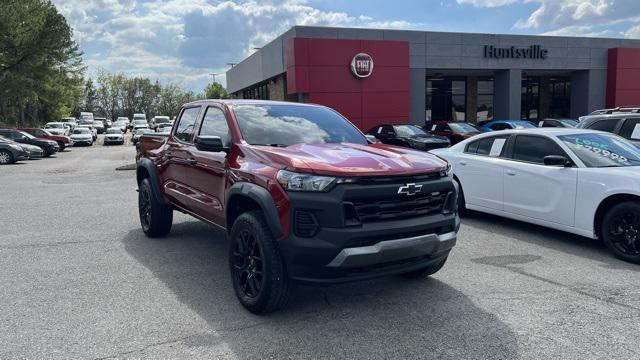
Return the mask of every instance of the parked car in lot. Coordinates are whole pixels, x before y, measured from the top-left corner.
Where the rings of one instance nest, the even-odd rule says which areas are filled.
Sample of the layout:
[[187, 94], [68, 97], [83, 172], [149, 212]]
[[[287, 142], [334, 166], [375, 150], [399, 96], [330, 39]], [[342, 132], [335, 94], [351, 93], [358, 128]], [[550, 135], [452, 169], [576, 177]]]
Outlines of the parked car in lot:
[[371, 129], [367, 134], [373, 136], [380, 141], [385, 144], [407, 147], [420, 150], [429, 150], [437, 148], [441, 148], [450, 146], [450, 141], [445, 137], [430, 134], [419, 128], [413, 125], [380, 125]]
[[488, 121], [478, 122], [478, 127], [484, 132], [498, 131], [502, 130], [513, 129], [519, 129], [534, 128], [536, 127], [532, 122], [524, 120], [492, 120]]
[[634, 113], [612, 113], [612, 114], [584, 116], [580, 118], [579, 128], [604, 131], [616, 134], [632, 142], [637, 146], [640, 146], [640, 114]]
[[428, 130], [431, 133], [435, 135], [447, 137], [450, 140], [451, 144], [455, 144], [459, 142], [481, 133], [482, 131], [478, 128], [471, 124], [464, 122], [453, 122], [440, 121], [436, 122], [433, 122]]
[[47, 130], [43, 129], [33, 128], [22, 128], [18, 130], [24, 131], [38, 138], [46, 139], [54, 141], [58, 144], [60, 150], [58, 151], [63, 151], [65, 148], [73, 145], [73, 142], [69, 136], [58, 135], [54, 135]]
[[104, 145], [117, 144], [123, 145], [124, 143], [124, 135], [120, 129], [120, 128], [113, 127], [108, 129], [107, 128], [104, 138]]
[[161, 125], [171, 125], [171, 121], [169, 117], [167, 116], [156, 116], [151, 119], [149, 126], [149, 127], [155, 131], [157, 131], [158, 126]]
[[68, 136], [70, 133], [70, 128], [63, 122], [50, 122], [45, 124], [44, 129], [48, 131], [53, 135], [57, 135]]
[[605, 109], [601, 109], [593, 111], [590, 115], [601, 115], [606, 114], [621, 113], [640, 113], [640, 107], [636, 106], [621, 106], [623, 107], [618, 107]]
[[45, 152], [44, 151], [41, 147], [33, 145], [27, 144], [20, 144], [25, 150], [28, 154], [28, 159], [34, 159], [41, 158], [45, 156]]
[[28, 144], [38, 146], [44, 150], [44, 157], [48, 157], [60, 150], [59, 149], [59, 145], [54, 141], [45, 139], [40, 139], [26, 132], [15, 129], [0, 129], [0, 136], [2, 136], [9, 139], [22, 144]]
[[148, 125], [146, 117], [147, 116], [143, 113], [135, 113], [132, 118], [129, 125], [129, 129], [131, 129], [133, 133], [133, 131], [135, 126], [135, 122], [138, 121], [138, 124], [141, 124], [143, 122]]
[[[92, 135], [92, 140], [95, 141], [97, 140], [97, 130], [92, 126], [94, 125], [79, 125], [75, 128], [85, 128], [89, 130]], [[73, 140], [73, 137], [72, 138]]]
[[149, 128], [149, 125], [146, 120], [133, 120], [132, 129], [134, 131], [144, 128]]
[[138, 143], [142, 135], [146, 134], [150, 134], [154, 133], [153, 130], [152, 130], [147, 127], [141, 127], [136, 129], [135, 129], [132, 136], [132, 144], [137, 146]]
[[573, 119], [553, 119], [549, 118], [547, 119], [541, 120], [536, 123], [537, 127], [553, 127], [572, 128], [576, 128], [578, 125], [578, 121], [577, 121]]
[[71, 138], [74, 142], [74, 146], [86, 145], [93, 146], [94, 138], [92, 133], [89, 128], [85, 127], [78, 126], [72, 131]]
[[123, 133], [125, 133], [128, 125], [128, 119], [127, 121], [123, 120], [118, 120], [114, 122], [113, 121], [112, 128], [118, 128]]
[[167, 123], [165, 124], [158, 124], [155, 129], [156, 132], [161, 133], [165, 132], [168, 128], [170, 131], [173, 125], [172, 123]]
[[96, 129], [97, 134], [103, 134], [105, 131], [105, 127], [102, 121], [100, 120], [94, 120], [92, 125], [94, 129]]
[[439, 149], [432, 152], [450, 162], [453, 167], [454, 178], [460, 186], [459, 208], [481, 211], [556, 229], [592, 238], [600, 238], [617, 257], [630, 262], [640, 263], [640, 150], [622, 137], [603, 132], [568, 128], [544, 128], [504, 131], [479, 135], [447, 149]]
[[5, 165], [14, 163], [18, 161], [27, 160], [29, 157], [28, 151], [20, 144], [7, 138], [0, 136], [0, 165]]
[[272, 311], [286, 304], [293, 282], [324, 284], [361, 280], [396, 274], [412, 277], [430, 275], [442, 269], [455, 242], [459, 222], [456, 212], [456, 189], [445, 161], [426, 152], [376, 143], [370, 145], [362, 132], [332, 109], [316, 105], [254, 100], [204, 100], [183, 106], [170, 136], [146, 135], [141, 138], [137, 156], [137, 178], [139, 186], [139, 213], [143, 231], [150, 237], [165, 236], [171, 229], [173, 209], [178, 209], [227, 230], [230, 243], [228, 260], [234, 290], [240, 303], [255, 314]]

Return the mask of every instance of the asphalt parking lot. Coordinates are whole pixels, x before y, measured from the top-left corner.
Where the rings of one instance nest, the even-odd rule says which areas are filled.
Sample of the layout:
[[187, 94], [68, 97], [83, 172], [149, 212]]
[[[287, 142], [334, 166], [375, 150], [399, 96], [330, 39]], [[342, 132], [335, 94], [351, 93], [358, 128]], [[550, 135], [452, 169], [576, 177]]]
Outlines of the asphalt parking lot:
[[263, 317], [248, 314], [235, 299], [228, 273], [226, 253], [227, 242], [223, 233], [188, 216], [176, 214], [171, 235], [164, 239], [146, 239], [137, 220], [135, 172], [114, 169], [133, 162], [134, 146], [91, 147], [70, 149], [51, 158], [0, 167], [0, 358], [92, 358], [159, 358], [247, 359], [326, 358], [399, 359], [420, 358], [529, 359], [640, 358], [640, 267], [614, 259], [601, 244], [584, 238], [492, 216], [474, 214], [464, 218], [457, 245], [444, 269], [430, 279], [410, 280], [395, 277], [325, 288], [298, 287], [288, 309]]

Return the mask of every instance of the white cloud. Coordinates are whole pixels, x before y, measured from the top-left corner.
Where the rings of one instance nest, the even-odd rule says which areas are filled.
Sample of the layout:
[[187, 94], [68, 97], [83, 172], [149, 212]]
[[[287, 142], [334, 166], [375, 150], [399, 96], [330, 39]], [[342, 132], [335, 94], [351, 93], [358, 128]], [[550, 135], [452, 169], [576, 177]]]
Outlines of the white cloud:
[[[101, 69], [133, 75], [145, 75], [165, 81], [178, 81], [195, 90], [200, 90], [210, 78], [209, 73], [223, 73], [227, 68], [226, 63], [240, 61], [252, 52], [254, 47], [260, 47], [295, 25], [357, 26], [395, 28], [414, 28], [422, 25], [399, 20], [383, 20], [336, 11], [323, 11], [310, 6], [306, 0], [292, 0], [274, 1], [252, 0], [242, 2], [228, 1], [214, 2], [207, 0], [156, 0], [141, 2], [130, 0], [54, 0], [55, 4], [74, 28], [75, 37], [85, 51], [85, 58], [91, 72]], [[225, 82], [224, 77], [219, 76], [216, 80]]]
[[498, 7], [512, 4], [517, 2], [519, 0], [456, 0], [457, 3], [461, 5], [469, 4], [474, 6], [477, 7]]

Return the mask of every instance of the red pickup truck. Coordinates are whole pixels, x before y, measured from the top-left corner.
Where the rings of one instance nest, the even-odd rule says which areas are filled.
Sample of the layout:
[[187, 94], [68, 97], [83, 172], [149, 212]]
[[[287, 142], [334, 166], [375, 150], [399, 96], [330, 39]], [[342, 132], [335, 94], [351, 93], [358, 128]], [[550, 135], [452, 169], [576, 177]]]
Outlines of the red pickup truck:
[[327, 284], [367, 279], [399, 273], [409, 277], [433, 274], [442, 268], [455, 242], [459, 223], [457, 212], [457, 187], [447, 162], [431, 154], [377, 143], [372, 144], [362, 132], [334, 110], [322, 106], [294, 103], [251, 100], [203, 100], [184, 105], [169, 135], [142, 135], [137, 154], [137, 180], [139, 188], [139, 213], [143, 231], [150, 237], [164, 236], [171, 230], [173, 210], [181, 211], [225, 230], [230, 241], [228, 258], [234, 290], [241, 304], [253, 313], [266, 313], [285, 305], [294, 283]]

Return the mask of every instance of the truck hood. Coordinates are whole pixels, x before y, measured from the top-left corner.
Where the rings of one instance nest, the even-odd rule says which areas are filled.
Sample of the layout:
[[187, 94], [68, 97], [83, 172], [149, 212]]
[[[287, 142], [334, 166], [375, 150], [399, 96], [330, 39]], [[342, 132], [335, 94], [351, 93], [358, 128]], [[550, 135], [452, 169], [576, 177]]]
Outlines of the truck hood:
[[424, 152], [382, 144], [363, 145], [346, 143], [338, 144], [298, 144], [282, 148], [263, 146], [247, 146], [247, 150], [252, 152], [264, 162], [273, 166], [275, 164], [292, 171], [337, 176], [377, 176], [404, 175], [442, 171], [446, 169], [447, 165], [445, 161], [433, 155]]

